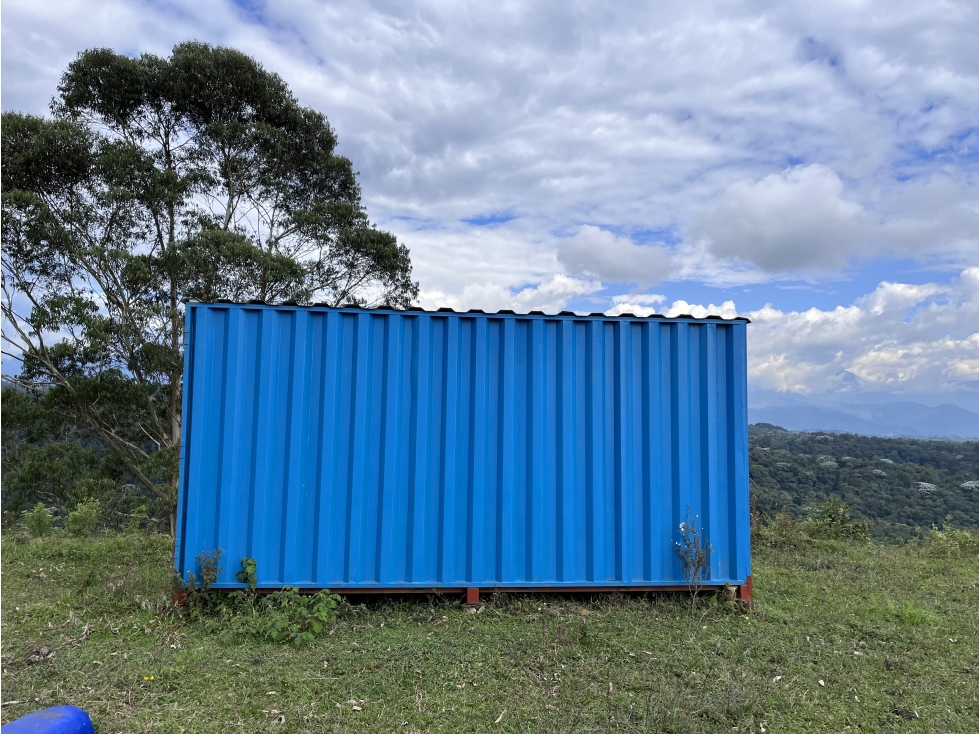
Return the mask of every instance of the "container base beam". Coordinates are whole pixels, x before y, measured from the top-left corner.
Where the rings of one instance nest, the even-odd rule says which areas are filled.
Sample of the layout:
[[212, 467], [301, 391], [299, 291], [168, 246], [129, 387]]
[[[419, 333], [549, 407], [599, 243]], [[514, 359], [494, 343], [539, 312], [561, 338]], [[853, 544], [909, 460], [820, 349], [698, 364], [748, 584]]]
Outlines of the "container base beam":
[[[363, 596], [414, 594], [455, 595], [465, 591], [466, 603], [480, 603], [480, 593], [483, 589], [489, 593], [557, 594], [660, 593], [689, 593], [689, 587], [685, 585], [600, 586], [584, 585], [580, 586], [520, 586], [464, 587], [328, 587], [331, 593], [343, 596]], [[751, 600], [751, 576], [745, 584], [735, 587], [740, 600]], [[187, 602], [187, 591], [176, 587], [173, 591], [173, 602], [179, 605]], [[726, 586], [713, 584], [699, 586], [700, 593], [722, 592]], [[229, 593], [243, 590], [237, 587], [211, 587], [206, 593]], [[298, 587], [298, 593], [308, 595], [322, 591], [322, 587]], [[279, 587], [261, 587], [255, 590], [259, 594], [269, 594], [281, 591]]]

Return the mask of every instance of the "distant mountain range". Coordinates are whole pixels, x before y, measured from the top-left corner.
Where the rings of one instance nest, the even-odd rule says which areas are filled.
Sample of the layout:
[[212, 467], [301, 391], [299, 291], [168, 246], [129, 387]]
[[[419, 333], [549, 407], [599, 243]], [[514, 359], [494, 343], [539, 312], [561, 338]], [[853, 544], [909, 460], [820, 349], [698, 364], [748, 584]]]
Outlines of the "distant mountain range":
[[979, 413], [951, 403], [931, 405], [910, 401], [874, 402], [870, 403], [852, 402], [846, 403], [846, 396], [810, 398], [792, 393], [776, 393], [768, 391], [758, 391], [749, 394], [749, 423], [771, 423], [790, 430], [803, 431], [819, 430], [881, 436], [928, 438], [979, 438]]

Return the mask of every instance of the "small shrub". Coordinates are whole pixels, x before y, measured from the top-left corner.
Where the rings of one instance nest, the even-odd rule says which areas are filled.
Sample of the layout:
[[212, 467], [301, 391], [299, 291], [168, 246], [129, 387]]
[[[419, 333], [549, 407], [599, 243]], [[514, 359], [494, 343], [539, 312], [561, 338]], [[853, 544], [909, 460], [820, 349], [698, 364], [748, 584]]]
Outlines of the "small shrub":
[[752, 526], [752, 542], [758, 546], [774, 548], [795, 548], [804, 540], [800, 523], [787, 513], [779, 512], [773, 517], [759, 518]]
[[125, 530], [125, 534], [131, 534], [139, 532], [144, 524], [148, 521], [149, 517], [147, 506], [143, 504], [133, 510], [130, 514], [130, 519]]
[[75, 509], [67, 515], [66, 524], [67, 528], [70, 534], [77, 538], [81, 538], [90, 536], [96, 526], [100, 509], [100, 502], [96, 499], [90, 498], [77, 504]]
[[834, 494], [810, 509], [809, 516], [803, 527], [806, 533], [815, 538], [858, 541], [866, 543], [869, 539], [869, 527], [868, 523], [851, 519], [851, 507]]
[[941, 530], [934, 524], [924, 540], [924, 544], [930, 554], [946, 558], [953, 558], [968, 554], [979, 553], [979, 534], [974, 534], [967, 531], [954, 528], [951, 514], [946, 518]]
[[34, 508], [23, 513], [24, 523], [33, 538], [39, 538], [47, 536], [51, 534], [53, 521], [53, 517], [50, 511], [43, 503], [39, 502]]

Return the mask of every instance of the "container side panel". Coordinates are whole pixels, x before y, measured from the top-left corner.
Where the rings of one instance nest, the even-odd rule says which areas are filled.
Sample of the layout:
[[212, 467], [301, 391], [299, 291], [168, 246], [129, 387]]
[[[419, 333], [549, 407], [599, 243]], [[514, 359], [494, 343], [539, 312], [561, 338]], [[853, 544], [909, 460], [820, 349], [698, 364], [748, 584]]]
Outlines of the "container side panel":
[[487, 322], [483, 319], [473, 319], [471, 323], [469, 351], [470, 355], [469, 368], [470, 393], [469, 398], [469, 438], [467, 476], [468, 489], [466, 526], [468, 542], [465, 551], [465, 578], [468, 583], [477, 584], [484, 582], [488, 576], [485, 565], [486, 551], [486, 539], [482, 531], [486, 520], [485, 503], [487, 472], [488, 392], [488, 345]]
[[255, 323], [261, 315], [253, 310], [237, 310], [230, 313], [229, 349], [233, 352], [229, 373], [226, 402], [229, 406], [230, 422], [226, 439], [230, 445], [226, 455], [229, 464], [224, 473], [227, 478], [226, 486], [221, 489], [222, 507], [222, 524], [219, 537], [226, 539], [222, 546], [225, 551], [222, 581], [233, 582], [235, 573], [239, 570], [241, 558], [250, 557], [249, 541], [251, 533], [252, 507], [255, 487], [250, 448], [258, 419], [256, 412], [256, 393], [250, 388], [255, 384], [257, 366], [254, 356], [257, 348], [256, 339], [258, 332]]
[[656, 560], [657, 578], [674, 580], [674, 538], [677, 516], [674, 477], [676, 434], [677, 403], [673, 395], [675, 367], [674, 361], [675, 325], [671, 324], [663, 325], [657, 324], [653, 327], [657, 333], [655, 344], [658, 370], [654, 384], [660, 407], [660, 413], [652, 419], [658, 421], [658, 434], [660, 441], [660, 450], [656, 455], [659, 461], [654, 470], [658, 477], [660, 489], [657, 507], [652, 511], [656, 522], [656, 531], [652, 541], [656, 543]]
[[286, 568], [287, 554], [283, 552], [287, 534], [293, 529], [287, 526], [289, 519], [289, 498], [292, 480], [292, 461], [295, 455], [290, 449], [297, 438], [295, 391], [297, 387], [294, 354], [296, 350], [298, 311], [284, 311], [276, 314], [277, 327], [274, 332], [277, 338], [272, 355], [277, 379], [274, 383], [276, 395], [271, 443], [273, 448], [269, 510], [266, 528], [268, 562], [274, 572], [273, 577], [278, 585], [287, 583]]
[[644, 471], [644, 416], [647, 399], [645, 372], [644, 333], [647, 329], [648, 323], [623, 322], [622, 328], [629, 336], [629, 394], [626, 406], [628, 410], [627, 419], [624, 425], [624, 450], [623, 461], [628, 470], [629, 481], [623, 488], [623, 495], [627, 500], [623, 515], [623, 521], [629, 535], [623, 540], [622, 551], [629, 565], [627, 579], [638, 583], [647, 579], [644, 558], [648, 529], [645, 522], [644, 501], [648, 486], [648, 477]]
[[381, 390], [380, 447], [378, 452], [379, 488], [380, 495], [375, 532], [378, 544], [374, 565], [373, 579], [382, 584], [392, 584], [403, 580], [403, 569], [397, 560], [401, 558], [398, 528], [404, 524], [400, 509], [403, 504], [401, 464], [402, 444], [399, 440], [400, 416], [402, 412], [404, 387], [403, 382], [403, 341], [404, 320], [389, 316], [384, 319], [383, 328], [378, 329], [379, 348], [384, 354], [378, 365], [378, 384]]
[[461, 424], [459, 393], [462, 388], [460, 370], [463, 360], [459, 352], [462, 341], [460, 337], [460, 320], [444, 318], [443, 323], [443, 338], [441, 360], [443, 365], [442, 408], [443, 419], [439, 484], [440, 491], [438, 524], [439, 532], [437, 547], [437, 566], [436, 575], [439, 585], [462, 578], [456, 567], [456, 517], [458, 477], [458, 468], [465, 455], [460, 456], [459, 440], [466, 430]]
[[188, 304], [183, 427], [175, 568], [183, 575], [195, 572], [199, 553], [224, 550], [218, 587], [235, 587], [243, 558], [255, 558], [262, 588], [290, 585], [314, 588], [672, 585], [685, 582], [676, 548], [681, 523], [690, 521], [713, 550], [705, 584], [742, 583], [750, 572], [746, 408], [746, 330], [744, 322], [591, 318], [569, 316], [457, 314], [225, 304]]
[[[251, 539], [248, 557], [253, 557], [258, 565], [258, 578], [263, 584], [275, 579], [272, 565], [274, 558], [267, 548], [267, 534], [265, 530], [265, 522], [270, 510], [270, 475], [274, 452], [272, 444], [274, 429], [275, 394], [271, 387], [277, 376], [271, 356], [276, 330], [277, 314], [272, 311], [261, 311], [259, 315], [258, 333], [256, 337], [258, 348], [254, 388], [256, 397], [257, 423], [252, 434], [255, 439], [253, 446], [253, 469], [254, 485], [249, 533]], [[200, 450], [210, 450], [209, 446], [202, 446]]]
[[746, 324], [739, 323], [730, 327], [737, 338], [732, 339], [729, 386], [731, 394], [731, 435], [728, 442], [731, 470], [729, 486], [734, 498], [734, 507], [731, 514], [735, 524], [737, 568], [734, 578], [741, 579], [751, 575], [748, 446], [747, 421], [747, 365]]
[[593, 466], [590, 448], [592, 437], [590, 430], [591, 403], [590, 330], [588, 323], [573, 323], [573, 339], [577, 348], [573, 353], [573, 433], [575, 449], [570, 482], [573, 489], [570, 511], [575, 522], [568, 533], [578, 536], [569, 538], [568, 543], [573, 544], [573, 554], [569, 563], [569, 573], [566, 581], [574, 580], [586, 584], [593, 567], [593, 535], [591, 523], [591, 498], [589, 489]]
[[710, 556], [710, 577], [717, 577], [719, 559], [723, 553], [723, 539], [720, 534], [721, 526], [717, 513], [718, 507], [718, 480], [717, 473], [718, 467], [716, 426], [717, 422], [717, 394], [715, 388], [717, 376], [716, 348], [717, 344], [716, 324], [710, 324], [700, 327], [701, 363], [699, 391], [700, 392], [702, 489], [701, 516], [700, 526], [705, 536], [705, 542], [709, 542], [715, 549]]
[[287, 459], [284, 488], [285, 508], [281, 531], [282, 555], [284, 559], [282, 577], [287, 580], [300, 579], [307, 582], [305, 562], [311, 540], [306, 532], [307, 478], [306, 465], [311, 457], [308, 448], [308, 437], [310, 432], [311, 414], [309, 405], [312, 336], [311, 314], [307, 311], [296, 311], [292, 329], [292, 348], [289, 358], [290, 386], [288, 399], [291, 404], [286, 447]]
[[547, 352], [545, 342], [544, 322], [538, 318], [528, 321], [528, 386], [529, 392], [528, 409], [530, 414], [527, 422], [529, 429], [527, 444], [528, 466], [526, 488], [526, 502], [528, 517], [527, 530], [528, 536], [526, 577], [536, 583], [553, 580], [553, 575], [550, 571], [549, 554], [544, 550], [553, 546], [552, 534], [553, 524], [545, 521], [545, 516], [553, 516], [552, 503], [547, 500], [553, 491], [550, 483], [545, 481], [549, 462], [544, 449], [545, 443], [544, 439], [547, 428], [545, 382]]
[[187, 552], [184, 571], [199, 574], [197, 556], [204, 552], [212, 553], [219, 548], [217, 523], [220, 499], [217, 490], [221, 468], [214, 451], [222, 444], [221, 432], [226, 424], [220, 414], [224, 404], [223, 382], [227, 361], [223, 342], [226, 338], [227, 309], [199, 312], [197, 326], [200, 330], [200, 336], [191, 347], [196, 351], [194, 358], [198, 388], [194, 391], [192, 413], [195, 423], [190, 434], [197, 439], [199, 446], [209, 447], [202, 451], [188, 446], [192, 459], [189, 474], [187, 501]]
[[501, 421], [499, 462], [500, 482], [500, 509], [498, 541], [498, 578], [506, 584], [521, 580], [514, 572], [518, 557], [519, 532], [516, 526], [517, 499], [516, 495], [518, 454], [517, 393], [518, 383], [516, 379], [516, 321], [506, 319], [503, 323], [500, 376], [501, 386]]
[[[693, 481], [689, 464], [690, 447], [689, 442], [690, 420], [689, 373], [690, 367], [688, 345], [689, 325], [682, 323], [671, 324], [670, 356], [671, 360], [671, 383], [669, 391], [672, 402], [671, 476], [672, 480], [671, 517], [671, 545], [679, 542], [680, 536], [678, 530], [680, 523], [685, 522], [689, 512], [689, 496]], [[671, 554], [672, 566], [668, 578], [675, 580], [681, 579], [678, 558]]]
[[729, 327], [718, 324], [715, 328], [716, 351], [715, 366], [710, 387], [714, 390], [716, 410], [713, 423], [709, 426], [713, 434], [714, 452], [716, 466], [713, 490], [715, 499], [712, 519], [715, 535], [710, 539], [715, 549], [714, 553], [716, 564], [712, 571], [717, 578], [730, 578], [732, 573], [731, 563], [733, 559], [729, 518], [732, 507], [731, 496], [727, 482], [729, 474], [726, 445], [729, 428], [729, 398], [727, 390]]
[[590, 518], [589, 527], [590, 540], [589, 544], [590, 560], [586, 580], [592, 582], [605, 582], [608, 578], [605, 570], [606, 560], [605, 526], [607, 518], [606, 507], [606, 467], [609, 462], [606, 453], [606, 393], [607, 387], [604, 333], [605, 323], [599, 321], [588, 323], [590, 333], [588, 361], [589, 373], [586, 379], [589, 388], [588, 411], [586, 418], [590, 441], [587, 448], [591, 465], [591, 469], [586, 476], [589, 504], [585, 514]]
[[578, 531], [580, 514], [578, 507], [576, 485], [577, 429], [575, 407], [576, 385], [575, 341], [576, 333], [573, 321], [562, 321], [558, 323], [558, 340], [555, 350], [559, 380], [555, 396], [557, 413], [553, 430], [559, 440], [559, 455], [557, 459], [557, 514], [555, 525], [558, 534], [556, 540], [558, 547], [556, 582], [566, 582], [580, 577], [580, 563], [579, 559], [580, 535]]
[[415, 317], [416, 340], [412, 353], [412, 395], [410, 451], [410, 478], [409, 483], [407, 553], [408, 562], [406, 582], [416, 583], [425, 581], [425, 567], [424, 546], [427, 529], [425, 506], [428, 499], [427, 485], [428, 439], [430, 434], [429, 417], [429, 400], [431, 385], [430, 345], [431, 341], [431, 319], [426, 316]]
[[513, 545], [510, 567], [506, 575], [510, 582], [531, 582], [528, 569], [531, 558], [530, 546], [531, 540], [529, 494], [527, 490], [531, 480], [530, 469], [532, 465], [530, 443], [532, 439], [531, 376], [533, 369], [531, 334], [526, 320], [519, 319], [514, 322], [513, 357], [513, 373], [514, 399], [511, 405], [514, 434], [512, 457], [513, 464], [510, 507]]
[[340, 374], [338, 369], [339, 351], [340, 314], [332, 312], [325, 314], [321, 347], [315, 358], [321, 363], [319, 392], [322, 397], [321, 401], [316, 407], [319, 414], [319, 428], [317, 438], [316, 464], [317, 468], [315, 505], [313, 510], [315, 521], [313, 536], [313, 568], [312, 575], [317, 585], [329, 586], [332, 568], [329, 561], [332, 549], [330, 544], [332, 527], [335, 523], [334, 508], [331, 501], [337, 492], [337, 466], [338, 446]]
[[429, 412], [431, 419], [426, 471], [426, 481], [429, 500], [424, 508], [426, 532], [423, 544], [423, 568], [422, 579], [434, 584], [439, 580], [439, 552], [442, 542], [443, 528], [441, 520], [444, 512], [444, 458], [446, 423], [446, 393], [447, 351], [445, 343], [447, 333], [447, 319], [442, 316], [430, 318], [431, 327], [430, 358], [432, 383], [431, 383]]
[[326, 367], [321, 357], [326, 336], [327, 315], [321, 312], [310, 312], [307, 327], [307, 343], [303, 353], [309, 364], [306, 377], [307, 393], [303, 396], [304, 402], [306, 427], [301, 439], [304, 454], [302, 478], [303, 494], [303, 511], [298, 520], [304, 543], [298, 548], [297, 571], [304, 584], [316, 584], [317, 555], [319, 544], [318, 532], [319, 496], [318, 486], [323, 466], [319, 449], [322, 444], [323, 426], [325, 412], [322, 407], [325, 403], [323, 373]]
[[195, 437], [192, 423], [196, 416], [193, 395], [197, 371], [195, 361], [197, 346], [202, 340], [197, 339], [194, 333], [199, 314], [192, 304], [187, 304], [185, 314], [184, 355], [184, 366], [181, 421], [181, 438], [179, 452], [179, 479], [176, 518], [174, 558], [174, 570], [180, 578], [185, 579], [189, 564], [187, 559], [188, 537], [191, 514], [188, 505], [192, 490], [193, 481], [197, 476], [192, 474], [196, 467], [196, 457], [191, 457], [192, 435], [197, 443], [203, 443]]
[[484, 522], [482, 530], [484, 549], [482, 560], [482, 575], [484, 579], [497, 581], [502, 578], [502, 557], [501, 544], [503, 499], [502, 501], [503, 474], [502, 470], [504, 438], [504, 423], [503, 408], [504, 384], [503, 375], [505, 363], [503, 356], [504, 334], [503, 319], [490, 319], [487, 323], [488, 344], [487, 349], [487, 400], [485, 465], [486, 471], [484, 485]]

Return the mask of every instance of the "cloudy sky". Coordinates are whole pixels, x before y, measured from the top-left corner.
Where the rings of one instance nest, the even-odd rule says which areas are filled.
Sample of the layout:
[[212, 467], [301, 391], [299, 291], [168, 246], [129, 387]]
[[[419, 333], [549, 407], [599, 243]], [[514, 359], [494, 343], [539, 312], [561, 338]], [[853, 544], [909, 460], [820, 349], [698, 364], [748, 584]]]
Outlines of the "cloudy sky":
[[302, 103], [326, 113], [339, 135], [341, 152], [354, 160], [371, 218], [410, 247], [424, 307], [748, 315], [751, 383], [755, 390], [791, 390], [814, 395], [894, 395], [979, 406], [979, 8], [974, 2], [914, 0], [827, 2], [485, 3], [162, 0], [4, 1], [2, 19], [2, 108], [44, 114], [61, 72], [79, 50], [96, 46], [166, 55], [175, 43], [191, 39], [238, 47], [284, 77]]

